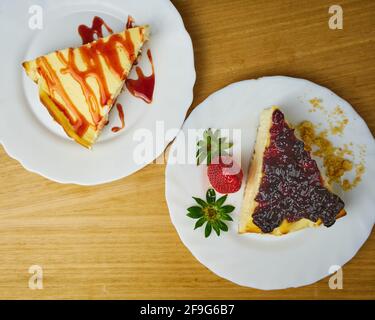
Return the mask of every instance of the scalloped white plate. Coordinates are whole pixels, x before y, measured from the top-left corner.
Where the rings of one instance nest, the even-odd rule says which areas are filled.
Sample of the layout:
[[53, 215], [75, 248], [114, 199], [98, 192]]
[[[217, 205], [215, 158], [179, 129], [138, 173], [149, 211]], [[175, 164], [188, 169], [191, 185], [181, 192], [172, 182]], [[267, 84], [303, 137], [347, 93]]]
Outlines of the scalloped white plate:
[[[375, 172], [375, 146], [374, 139], [365, 123], [349, 104], [329, 90], [306, 80], [277, 76], [263, 78], [235, 83], [213, 94], [192, 112], [172, 146], [166, 170], [166, 197], [172, 221], [183, 243], [200, 262], [216, 274], [237, 284], [262, 289], [279, 289], [302, 286], [316, 282], [332, 272], [331, 266], [342, 266], [353, 257], [369, 236], [375, 221], [375, 190], [374, 186]], [[286, 114], [291, 123], [297, 123], [306, 119], [318, 123], [327, 124], [327, 117], [322, 111], [309, 112], [309, 100], [317, 97], [323, 100], [322, 104], [329, 113], [339, 104], [349, 121], [343, 135], [332, 137], [336, 143], [342, 144], [352, 142], [356, 160], [360, 159], [360, 151], [357, 146], [364, 145], [366, 149], [365, 163], [366, 169], [362, 183], [350, 192], [340, 193], [346, 204], [347, 215], [339, 220], [330, 228], [323, 227], [306, 229], [280, 237], [255, 234], [238, 235], [238, 219], [242, 199], [244, 182], [240, 191], [229, 195], [226, 203], [235, 205], [236, 209], [233, 213], [234, 222], [229, 224], [229, 231], [218, 237], [214, 233], [206, 240], [202, 229], [193, 230], [194, 221], [186, 216], [186, 209], [194, 203], [192, 196], [204, 198], [209, 185], [204, 165], [198, 166], [191, 164], [171, 164], [178, 151], [177, 145], [183, 146], [189, 129], [202, 129], [213, 128], [242, 130], [241, 139], [233, 140], [234, 144], [240, 144], [242, 168], [246, 174], [255, 141], [260, 112], [265, 108], [278, 104]], [[195, 155], [195, 144], [189, 144], [189, 148]]]
[[[156, 145], [145, 161], [138, 163], [133, 160], [133, 152], [139, 142], [133, 136], [137, 129], [144, 129], [154, 136], [157, 129], [157, 121], [164, 121], [164, 130], [180, 128], [193, 98], [192, 91], [195, 81], [194, 57], [191, 39], [178, 12], [169, 0], [111, 0], [103, 1], [81, 0], [65, 0], [61, 1], [47, 0], [35, 2], [25, 0], [0, 2], [0, 25], [2, 30], [11, 30], [11, 32], [4, 32], [2, 42], [6, 44], [6, 50], [0, 50], [0, 58], [3, 62], [0, 75], [0, 141], [9, 155], [17, 160], [27, 169], [55, 181], [62, 183], [74, 183], [84, 185], [93, 185], [112, 181], [129, 175], [139, 170], [157, 157], [174, 137], [170, 136]], [[77, 29], [80, 24], [90, 25], [94, 16], [100, 16], [117, 32], [122, 30], [129, 14], [134, 17], [137, 24], [149, 24], [151, 28], [151, 38], [143, 50], [151, 49], [155, 66], [156, 84], [153, 103], [149, 105], [133, 97], [125, 90], [117, 100], [124, 106], [126, 128], [117, 133], [112, 133], [111, 127], [119, 125], [119, 121], [116, 108], [111, 112], [110, 123], [104, 130], [92, 150], [86, 150], [67, 137], [62, 130], [51, 118], [39, 101], [36, 87], [25, 75], [21, 64], [24, 60], [31, 59], [57, 49], [82, 45]], [[43, 30], [32, 30], [27, 26], [31, 15], [28, 9], [37, 3], [43, 8]], [[150, 73], [150, 66], [146, 55], [142, 55], [140, 62], [146, 73]], [[133, 71], [129, 78], [137, 78]]]

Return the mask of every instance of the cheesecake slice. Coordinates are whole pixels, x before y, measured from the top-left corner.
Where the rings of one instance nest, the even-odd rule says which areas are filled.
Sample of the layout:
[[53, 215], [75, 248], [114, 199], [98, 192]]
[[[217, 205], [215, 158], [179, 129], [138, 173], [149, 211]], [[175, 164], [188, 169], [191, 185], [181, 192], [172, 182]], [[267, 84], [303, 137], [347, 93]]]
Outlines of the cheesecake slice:
[[241, 212], [239, 233], [265, 233], [280, 235], [306, 228], [323, 224], [328, 227], [334, 224], [336, 219], [345, 215], [344, 202], [330, 190], [330, 186], [325, 181], [319, 170], [316, 162], [311, 157], [310, 152], [305, 150], [304, 143], [296, 137], [294, 131], [287, 122], [281, 110], [275, 107], [263, 111], [260, 117], [260, 122], [254, 154], [249, 170]]
[[110, 35], [84, 45], [78, 48], [69, 48], [51, 53], [23, 63], [24, 68], [27, 74], [38, 86], [40, 99], [56, 122], [60, 124], [68, 136], [87, 148], [91, 148], [108, 118], [108, 114], [121, 91], [134, 62], [137, 58], [144, 43], [148, 39], [149, 33], [148, 25], [127, 29], [122, 32]]

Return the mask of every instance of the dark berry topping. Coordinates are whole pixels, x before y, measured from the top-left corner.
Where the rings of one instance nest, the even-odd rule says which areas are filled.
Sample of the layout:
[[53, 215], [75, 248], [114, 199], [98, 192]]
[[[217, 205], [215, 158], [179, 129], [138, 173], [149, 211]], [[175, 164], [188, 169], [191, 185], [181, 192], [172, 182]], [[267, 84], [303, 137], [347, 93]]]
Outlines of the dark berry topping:
[[325, 226], [329, 227], [335, 222], [337, 214], [344, 208], [344, 203], [339, 197], [328, 190], [324, 185], [317, 164], [311, 157], [309, 152], [305, 150], [304, 143], [296, 138], [294, 132], [285, 121], [283, 113], [279, 110], [275, 110], [272, 116], [273, 123], [270, 130], [271, 140], [269, 145], [265, 150], [263, 162], [263, 175], [258, 193], [255, 200], [259, 203], [253, 215], [253, 222], [265, 233], [271, 232], [281, 224], [285, 218], [288, 222], [293, 222], [305, 218], [315, 222], [320, 218]]

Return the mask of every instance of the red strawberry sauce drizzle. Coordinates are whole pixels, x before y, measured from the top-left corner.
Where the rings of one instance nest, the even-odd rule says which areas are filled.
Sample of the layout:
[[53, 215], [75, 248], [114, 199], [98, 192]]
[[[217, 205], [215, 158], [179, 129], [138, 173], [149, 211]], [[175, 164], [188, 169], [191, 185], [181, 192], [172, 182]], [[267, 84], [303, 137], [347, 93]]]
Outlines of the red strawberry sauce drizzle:
[[115, 133], [123, 129], [125, 126], [124, 114], [123, 107], [120, 103], [117, 103], [116, 105], [121, 123], [121, 127], [116, 126], [111, 129], [111, 131]]
[[296, 221], [305, 218], [315, 222], [320, 218], [327, 227], [331, 226], [335, 222], [337, 214], [344, 208], [344, 202], [336, 195], [327, 190], [324, 186], [322, 178], [316, 163], [311, 157], [309, 152], [304, 149], [304, 143], [296, 138], [294, 131], [285, 121], [283, 113], [279, 110], [275, 110], [272, 116], [272, 125], [270, 131], [270, 144], [265, 150], [263, 162], [263, 176], [260, 184], [259, 191], [255, 199], [258, 204], [253, 214], [253, 222], [265, 233], [271, 232], [281, 224], [284, 219], [290, 222]]

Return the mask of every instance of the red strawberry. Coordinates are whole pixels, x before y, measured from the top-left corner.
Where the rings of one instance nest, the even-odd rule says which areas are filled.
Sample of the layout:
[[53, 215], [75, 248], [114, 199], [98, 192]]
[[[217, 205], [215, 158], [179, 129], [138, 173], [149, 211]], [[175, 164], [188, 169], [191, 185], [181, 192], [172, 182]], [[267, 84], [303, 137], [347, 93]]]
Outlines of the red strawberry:
[[239, 165], [236, 164], [230, 156], [220, 156], [213, 159], [207, 169], [207, 174], [210, 182], [213, 188], [218, 192], [222, 194], [225, 194], [237, 192], [241, 186], [243, 176], [243, 172]]

